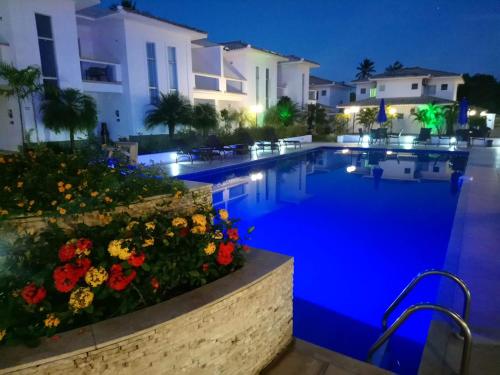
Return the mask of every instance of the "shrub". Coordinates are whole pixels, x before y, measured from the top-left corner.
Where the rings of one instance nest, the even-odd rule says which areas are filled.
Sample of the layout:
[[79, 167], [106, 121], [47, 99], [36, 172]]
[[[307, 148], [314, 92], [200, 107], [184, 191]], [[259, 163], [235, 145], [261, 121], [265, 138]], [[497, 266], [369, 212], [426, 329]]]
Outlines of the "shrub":
[[160, 302], [221, 277], [241, 267], [244, 262], [243, 252], [249, 249], [241, 243], [237, 229], [225, 210], [200, 210], [189, 217], [167, 217], [163, 212], [145, 218], [132, 220], [126, 216], [115, 217], [109, 225], [90, 227], [81, 224], [68, 233], [53, 225], [35, 238], [28, 236], [19, 238], [6, 255], [0, 276], [0, 339], [9, 344], [24, 343], [30, 345], [37, 345], [39, 338], [130, 312]]
[[123, 205], [138, 201], [147, 196], [172, 193], [184, 189], [183, 183], [168, 176], [157, 167], [130, 166], [119, 160], [108, 161], [91, 156], [82, 151], [71, 155], [56, 152], [43, 147], [23, 153], [0, 156], [0, 212], [0, 220], [21, 215], [32, 216], [62, 216], [96, 210], [111, 210], [118, 205]]

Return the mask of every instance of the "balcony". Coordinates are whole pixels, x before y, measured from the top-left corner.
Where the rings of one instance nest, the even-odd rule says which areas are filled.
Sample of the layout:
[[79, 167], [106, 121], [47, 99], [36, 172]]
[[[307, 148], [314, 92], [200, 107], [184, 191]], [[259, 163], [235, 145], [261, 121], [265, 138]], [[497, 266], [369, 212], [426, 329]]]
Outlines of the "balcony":
[[95, 92], [107, 92], [122, 93], [123, 91], [121, 80], [121, 65], [113, 62], [81, 57], [80, 59], [81, 73], [84, 91]]
[[231, 78], [227, 78], [222, 76], [208, 73], [194, 72], [194, 84], [195, 82], [194, 92], [195, 98], [206, 99], [231, 100], [242, 100], [246, 94], [245, 89], [245, 81]]

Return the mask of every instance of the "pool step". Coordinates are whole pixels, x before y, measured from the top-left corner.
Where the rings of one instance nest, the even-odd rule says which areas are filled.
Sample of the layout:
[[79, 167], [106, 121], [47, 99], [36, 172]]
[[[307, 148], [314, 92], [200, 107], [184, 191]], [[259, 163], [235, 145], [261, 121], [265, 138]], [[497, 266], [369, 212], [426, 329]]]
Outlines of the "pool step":
[[266, 375], [348, 375], [352, 374], [361, 375], [375, 375], [392, 374], [387, 371], [369, 364], [326, 349], [309, 343], [299, 339], [294, 340], [287, 350], [260, 373]]

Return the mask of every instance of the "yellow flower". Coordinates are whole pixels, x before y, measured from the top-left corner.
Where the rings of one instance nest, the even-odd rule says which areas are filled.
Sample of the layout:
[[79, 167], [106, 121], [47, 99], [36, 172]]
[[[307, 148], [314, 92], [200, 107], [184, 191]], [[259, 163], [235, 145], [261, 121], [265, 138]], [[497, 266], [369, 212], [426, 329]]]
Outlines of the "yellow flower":
[[68, 190], [72, 188], [72, 185], [68, 183], [66, 184], [64, 185], [66, 186], [64, 186], [66, 190]]
[[147, 238], [149, 239], [145, 239], [143, 245], [142, 243], [142, 247], [148, 247], [153, 246], [155, 241], [154, 238]]
[[30, 200], [29, 203], [30, 206], [33, 206], [35, 202], [35, 200]]
[[218, 213], [219, 213], [220, 218], [225, 221], [227, 221], [229, 219], [229, 215], [228, 211], [224, 209], [220, 209]]
[[60, 215], [65, 215], [66, 213], [66, 209], [62, 208], [58, 208], [58, 211]]
[[99, 193], [97, 191], [93, 191], [90, 193], [91, 197], [96, 197]]
[[216, 247], [215, 243], [211, 242], [204, 248], [204, 251], [206, 255], [210, 255], [214, 253], [216, 249]]
[[83, 202], [79, 204], [79, 207], [82, 208], [86, 207], [86, 204]]
[[64, 186], [59, 186], [58, 189], [58, 191], [62, 193], [65, 192]]
[[107, 196], [105, 196], [104, 199], [105, 203], [110, 203], [114, 200], [113, 199]]
[[197, 225], [192, 228], [191, 231], [194, 234], [205, 234], [206, 232], [206, 227], [204, 226]]
[[112, 216], [110, 215], [99, 214], [98, 217], [99, 220], [101, 224], [105, 225], [109, 224], [112, 220]]
[[85, 275], [85, 282], [89, 285], [93, 287], [96, 287], [104, 283], [108, 278], [108, 274], [105, 268], [101, 266], [102, 267], [91, 267], [87, 272]]
[[185, 218], [177, 217], [172, 220], [172, 224], [174, 227], [183, 228], [184, 228], [188, 226], [187, 220]]
[[7, 210], [1, 209], [0, 210], [0, 216], [3, 216], [8, 215], [9, 212]]
[[130, 221], [127, 226], [126, 229], [128, 231], [132, 230], [135, 225], [139, 224], [139, 222], [135, 221]]
[[58, 187], [63, 187], [65, 185], [63, 181], [60, 181], [57, 183]]
[[220, 230], [216, 230], [214, 234], [211, 236], [215, 239], [219, 240], [223, 238], [223, 234]]
[[181, 191], [177, 191], [174, 196], [175, 199], [181, 199], [183, 194]]
[[60, 323], [60, 319], [55, 316], [55, 314], [48, 314], [44, 322], [45, 327], [49, 328], [53, 328], [57, 327]]
[[112, 257], [117, 257], [122, 260], [127, 260], [131, 255], [130, 249], [123, 244], [128, 240], [120, 239], [122, 240], [114, 240], [109, 243], [108, 247], [108, 251]]
[[192, 216], [192, 220], [195, 225], [204, 226], [208, 225], [207, 224], [207, 220], [205, 216], [201, 214], [196, 214]]
[[146, 225], [145, 226], [147, 230], [149, 230], [153, 231], [155, 229], [156, 225], [154, 222], [148, 222], [144, 224]]
[[72, 194], [66, 194], [65, 197], [65, 199], [69, 201], [70, 200], [72, 199]]
[[54, 199], [51, 203], [52, 206], [54, 206], [58, 204], [59, 203], [55, 200]]
[[166, 235], [168, 237], [172, 237], [174, 236], [174, 232], [170, 231], [172, 230], [167, 230]]
[[18, 201], [17, 206], [21, 208], [24, 207], [24, 202], [19, 202]]
[[93, 301], [94, 295], [89, 287], [80, 287], [73, 290], [70, 296], [69, 305], [75, 312], [90, 306]]
[[24, 182], [22, 181], [18, 181], [17, 183], [17, 187], [20, 188], [22, 188], [24, 184]]
[[4, 329], [0, 329], [0, 343], [6, 335], [6, 330]]

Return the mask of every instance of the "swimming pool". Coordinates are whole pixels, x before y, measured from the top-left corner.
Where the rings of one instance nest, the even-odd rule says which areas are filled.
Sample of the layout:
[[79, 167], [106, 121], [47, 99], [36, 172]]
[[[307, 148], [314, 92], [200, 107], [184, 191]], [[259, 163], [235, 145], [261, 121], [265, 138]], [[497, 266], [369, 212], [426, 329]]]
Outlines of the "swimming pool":
[[[442, 152], [432, 154], [420, 152], [324, 148], [298, 154], [212, 171], [181, 176], [181, 178], [212, 183], [214, 207], [228, 209], [233, 217], [241, 217], [240, 228], [256, 227], [249, 242], [252, 246], [285, 254], [295, 257], [294, 290], [294, 336], [363, 360], [380, 333], [382, 314], [403, 288], [417, 273], [430, 268], [439, 268], [443, 265], [458, 198], [460, 176], [465, 167], [466, 154]], [[409, 319], [391, 342], [390, 368], [400, 373], [416, 373], [427, 333], [430, 315], [421, 314]], [[437, 290], [436, 280], [430, 279], [420, 285], [395, 313], [394, 318], [413, 302], [434, 301]]]

